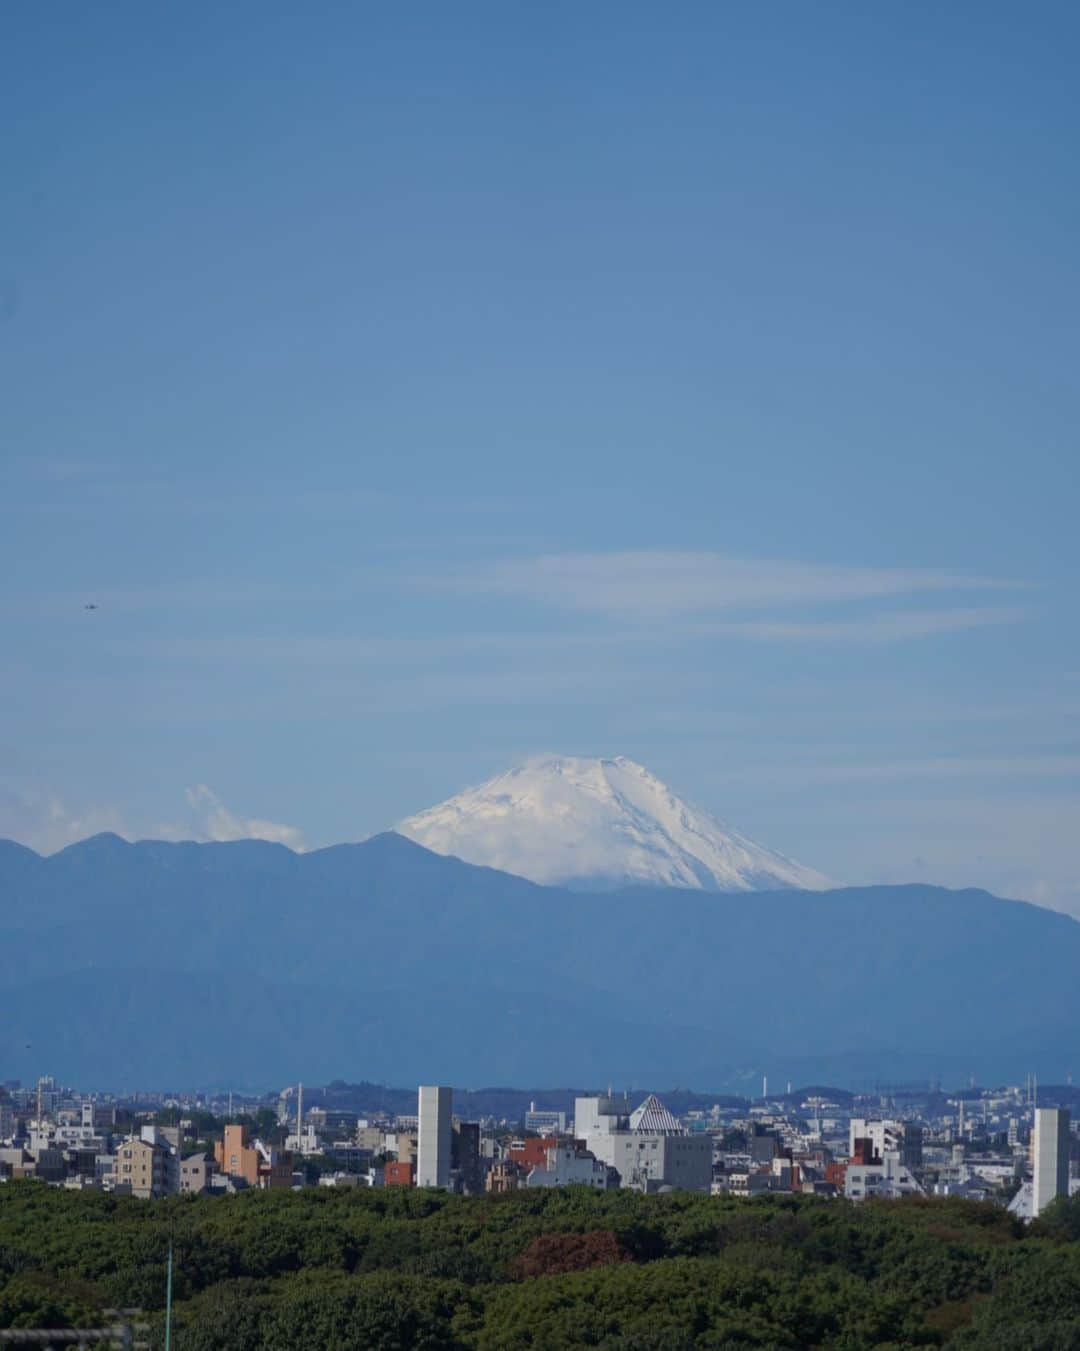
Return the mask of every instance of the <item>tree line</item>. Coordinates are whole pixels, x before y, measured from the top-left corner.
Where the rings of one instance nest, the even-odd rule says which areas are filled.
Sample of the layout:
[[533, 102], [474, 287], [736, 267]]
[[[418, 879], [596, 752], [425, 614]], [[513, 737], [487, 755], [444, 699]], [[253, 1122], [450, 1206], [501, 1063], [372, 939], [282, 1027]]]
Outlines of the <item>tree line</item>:
[[0, 1185], [0, 1328], [94, 1324], [105, 1308], [137, 1306], [148, 1312], [153, 1345], [162, 1346], [166, 1251], [175, 1248], [173, 1344], [177, 1351], [285, 1351], [356, 1348], [378, 1351], [597, 1347], [612, 1351], [673, 1351], [702, 1347], [837, 1348], [950, 1346], [1012, 1351], [1059, 1351], [1080, 1346], [1080, 1198], [1058, 1202], [1042, 1220], [1025, 1227], [999, 1206], [949, 1199], [849, 1202], [808, 1197], [715, 1198], [685, 1193], [655, 1196], [572, 1188], [472, 1198], [401, 1188], [331, 1189], [167, 1198], [152, 1202], [94, 1192], [70, 1192], [28, 1181]]

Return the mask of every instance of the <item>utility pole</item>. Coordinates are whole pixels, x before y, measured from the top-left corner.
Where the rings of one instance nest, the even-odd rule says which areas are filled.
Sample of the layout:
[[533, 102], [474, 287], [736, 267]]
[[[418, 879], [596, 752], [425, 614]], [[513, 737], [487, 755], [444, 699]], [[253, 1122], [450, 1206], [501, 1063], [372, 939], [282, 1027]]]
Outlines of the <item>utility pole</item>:
[[173, 1244], [170, 1238], [168, 1252], [167, 1271], [166, 1306], [165, 1339], [165, 1351], [171, 1351], [171, 1322], [172, 1300], [173, 1254]]

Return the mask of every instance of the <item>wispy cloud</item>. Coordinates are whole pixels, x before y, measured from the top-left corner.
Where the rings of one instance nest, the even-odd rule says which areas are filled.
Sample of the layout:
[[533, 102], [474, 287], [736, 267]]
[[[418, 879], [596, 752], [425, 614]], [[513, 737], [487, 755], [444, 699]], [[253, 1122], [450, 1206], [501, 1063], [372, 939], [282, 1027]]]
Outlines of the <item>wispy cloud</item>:
[[[806, 780], [816, 782], [878, 782], [911, 779], [976, 779], [984, 782], [994, 779], [1080, 777], [1080, 756], [1067, 754], [1028, 754], [1012, 756], [972, 756], [943, 757], [854, 764], [820, 764], [806, 768]], [[803, 767], [796, 765], [791, 772], [797, 776]]]
[[746, 638], [775, 642], [854, 643], [885, 643], [1020, 621], [1027, 614], [1021, 607], [989, 606], [972, 608], [946, 608], [938, 610], [905, 610], [873, 613], [852, 619], [829, 619], [794, 621], [753, 621], [720, 623], [682, 630], [688, 635]]
[[933, 592], [1015, 589], [1020, 583], [941, 570], [853, 567], [780, 560], [733, 558], [718, 553], [639, 550], [617, 553], [568, 553], [499, 561], [491, 565], [426, 579], [430, 585], [470, 594], [500, 595], [559, 607], [631, 619], [653, 619], [731, 611], [811, 606]]
[[41, 853], [52, 853], [77, 841], [102, 832], [110, 832], [128, 837], [123, 815], [117, 808], [109, 806], [73, 809], [57, 795], [18, 787], [0, 789], [0, 836], [16, 840]]
[[12, 838], [41, 853], [49, 854], [95, 834], [110, 832], [129, 840], [148, 838], [176, 841], [223, 842], [244, 839], [256, 839], [279, 843], [300, 852], [307, 848], [301, 831], [292, 826], [233, 813], [207, 785], [201, 784], [185, 791], [190, 818], [139, 827], [115, 806], [71, 807], [55, 794], [20, 788], [0, 789], [0, 838]]
[[185, 796], [199, 823], [198, 838], [221, 842], [249, 839], [256, 839], [283, 844], [292, 849], [302, 852], [306, 847], [302, 833], [295, 827], [258, 818], [239, 816], [230, 811], [211, 788], [204, 784], [186, 790]]
[[742, 763], [716, 772], [713, 779], [739, 786], [751, 785], [804, 792], [821, 785], [959, 780], [971, 780], [986, 786], [995, 783], [1011, 784], [1020, 779], [1065, 780], [1068, 788], [1080, 775], [1080, 755], [1071, 752], [1049, 753], [1037, 752], [1012, 755], [968, 755], [851, 760], [785, 757], [781, 762]]

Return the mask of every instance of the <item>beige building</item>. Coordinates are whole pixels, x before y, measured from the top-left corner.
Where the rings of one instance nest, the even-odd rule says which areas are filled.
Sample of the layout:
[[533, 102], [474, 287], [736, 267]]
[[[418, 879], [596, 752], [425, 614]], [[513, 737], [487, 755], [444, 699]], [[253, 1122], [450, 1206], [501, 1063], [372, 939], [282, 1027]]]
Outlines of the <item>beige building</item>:
[[398, 1131], [396, 1138], [397, 1144], [396, 1151], [397, 1161], [404, 1164], [415, 1165], [418, 1151], [418, 1133], [414, 1131]]
[[213, 1157], [205, 1153], [197, 1153], [181, 1160], [179, 1170], [179, 1189], [181, 1193], [200, 1193], [206, 1191], [215, 1168]]
[[114, 1189], [147, 1199], [168, 1194], [169, 1162], [169, 1152], [166, 1146], [152, 1143], [136, 1138], [129, 1138], [122, 1142], [116, 1153], [114, 1164]]

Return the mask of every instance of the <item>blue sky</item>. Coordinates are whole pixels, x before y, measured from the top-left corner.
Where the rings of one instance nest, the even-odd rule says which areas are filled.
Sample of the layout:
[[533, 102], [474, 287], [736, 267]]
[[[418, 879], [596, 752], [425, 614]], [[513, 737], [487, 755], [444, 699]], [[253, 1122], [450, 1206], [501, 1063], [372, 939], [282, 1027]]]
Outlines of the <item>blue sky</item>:
[[1080, 911], [1080, 645], [1077, 634], [1078, 115], [1073, 67], [1080, 13], [1068, 4], [465, 4], [207, 7], [8, 7], [0, 98], [0, 560], [5, 659], [0, 667], [0, 831], [47, 850], [95, 830], [210, 837], [251, 831], [314, 845], [362, 837], [536, 751], [628, 755], [752, 835], [840, 879], [972, 883]]

